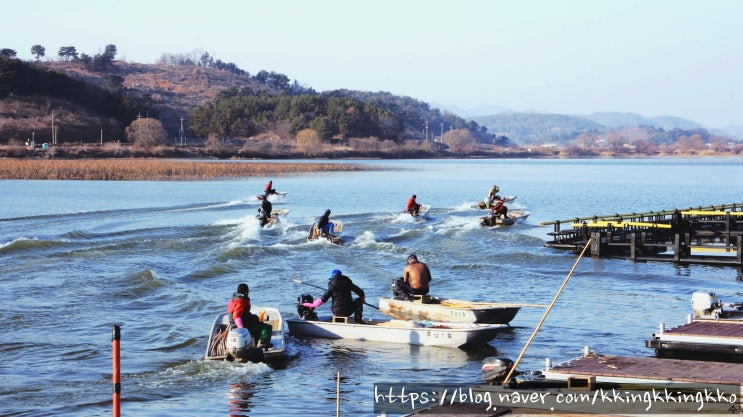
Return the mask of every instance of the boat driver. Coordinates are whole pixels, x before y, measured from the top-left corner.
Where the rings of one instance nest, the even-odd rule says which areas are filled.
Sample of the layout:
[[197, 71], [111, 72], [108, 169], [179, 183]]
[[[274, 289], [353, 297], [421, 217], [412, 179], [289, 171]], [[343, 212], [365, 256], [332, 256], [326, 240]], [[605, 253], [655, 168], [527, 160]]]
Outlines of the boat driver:
[[413, 300], [413, 295], [425, 295], [429, 293], [429, 284], [432, 279], [430, 271], [426, 264], [419, 261], [416, 254], [410, 254], [407, 259], [407, 264], [404, 269], [402, 278], [399, 282], [399, 290], [406, 294], [409, 300]]

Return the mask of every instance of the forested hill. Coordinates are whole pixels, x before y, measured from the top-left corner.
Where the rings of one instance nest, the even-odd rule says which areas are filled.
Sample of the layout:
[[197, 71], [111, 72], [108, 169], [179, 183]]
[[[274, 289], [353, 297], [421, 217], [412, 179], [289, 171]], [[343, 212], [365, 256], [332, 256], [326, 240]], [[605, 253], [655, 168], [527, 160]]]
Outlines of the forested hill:
[[27, 140], [37, 131], [48, 141], [52, 116], [58, 141], [64, 142], [97, 140], [98, 136], [105, 136], [105, 140], [124, 140], [126, 127], [136, 119], [148, 117], [158, 119], [172, 139], [178, 135], [182, 126], [190, 137], [246, 138], [268, 132], [290, 136], [305, 128], [315, 128], [323, 139], [351, 137], [375, 137], [392, 140], [433, 138], [440, 135], [443, 129], [469, 129], [477, 140], [490, 143], [495, 139], [476, 123], [436, 109], [421, 101], [384, 92], [374, 93], [339, 90], [320, 93], [291, 81], [286, 75], [264, 71], [251, 75], [231, 64], [211, 61], [208, 65], [178, 62], [151, 65], [109, 60], [42, 61], [31, 63], [0, 56], [0, 143]]

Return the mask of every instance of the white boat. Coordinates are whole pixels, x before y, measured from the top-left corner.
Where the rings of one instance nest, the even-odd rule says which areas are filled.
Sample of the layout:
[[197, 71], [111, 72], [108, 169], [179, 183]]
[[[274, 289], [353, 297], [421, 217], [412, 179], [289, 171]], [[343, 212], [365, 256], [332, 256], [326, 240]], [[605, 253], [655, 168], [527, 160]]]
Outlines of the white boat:
[[320, 317], [316, 320], [310, 320], [302, 318], [290, 318], [286, 320], [290, 334], [302, 337], [313, 337], [335, 339], [351, 339], [365, 341], [400, 343], [412, 345], [442, 346], [449, 347], [466, 347], [472, 345], [484, 344], [495, 338], [498, 333], [508, 327], [504, 325], [466, 323], [451, 323], [418, 321], [365, 319], [363, 324], [354, 323], [352, 319], [347, 322], [343, 321], [334, 321], [335, 317]]
[[280, 216], [283, 216], [289, 213], [289, 209], [280, 209], [272, 211], [270, 216], [265, 219], [266, 220], [261, 219], [260, 214], [256, 216], [261, 224], [261, 227], [270, 226], [279, 222], [280, 220]]
[[255, 342], [250, 336], [246, 329], [231, 329], [230, 322], [230, 314], [226, 312], [218, 314], [212, 325], [208, 339], [204, 360], [220, 360], [242, 362], [263, 362], [273, 367], [283, 367], [286, 362], [286, 354], [284, 336], [284, 325], [282, 316], [278, 309], [270, 307], [262, 307], [252, 306], [251, 311], [258, 311], [258, 316], [263, 318], [263, 322], [272, 325], [271, 347], [267, 349], [262, 349], [255, 346]]
[[411, 216], [416, 217], [426, 216], [428, 212], [430, 209], [430, 205], [424, 204], [420, 204], [419, 210], [418, 210], [417, 214], [409, 213]]
[[508, 210], [508, 218], [494, 218], [490, 216], [485, 216], [480, 218], [480, 224], [483, 226], [493, 227], [496, 226], [509, 226], [515, 224], [517, 221], [526, 219], [530, 213], [522, 209], [517, 209], [513, 210]]
[[342, 241], [341, 234], [343, 229], [343, 225], [341, 221], [337, 220], [333, 220], [329, 221], [334, 224], [334, 230], [332, 235], [323, 235], [318, 231], [317, 224], [313, 223], [308, 234], [307, 240], [312, 241], [317, 239], [324, 238], [331, 242], [335, 244], [341, 245]]
[[379, 310], [397, 319], [408, 320], [426, 320], [453, 323], [469, 323], [508, 324], [516, 315], [521, 307], [502, 303], [475, 302], [427, 296], [418, 296], [414, 301], [400, 300], [392, 298], [379, 298]]

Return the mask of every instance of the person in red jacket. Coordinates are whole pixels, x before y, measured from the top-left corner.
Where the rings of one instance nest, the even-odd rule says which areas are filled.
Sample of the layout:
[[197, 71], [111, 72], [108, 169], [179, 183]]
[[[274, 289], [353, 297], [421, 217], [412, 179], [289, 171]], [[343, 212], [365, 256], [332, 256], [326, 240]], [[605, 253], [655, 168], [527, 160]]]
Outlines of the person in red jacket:
[[420, 208], [420, 204], [417, 203], [416, 199], [416, 195], [414, 194], [408, 201], [404, 211], [409, 213], [414, 216], [418, 216]]
[[228, 303], [227, 312], [231, 314], [231, 318], [237, 328], [247, 328], [254, 340], [257, 340], [257, 347], [269, 349], [272, 345], [270, 342], [272, 331], [272, 327], [270, 324], [260, 321], [257, 315], [251, 313], [251, 304], [249, 296], [249, 288], [247, 284], [241, 282], [238, 286], [236, 291]]
[[509, 218], [508, 214], [508, 209], [505, 205], [503, 200], [499, 199], [491, 206], [492, 208], [492, 215], [491, 215], [493, 219], [500, 218], [501, 214], [505, 218]]

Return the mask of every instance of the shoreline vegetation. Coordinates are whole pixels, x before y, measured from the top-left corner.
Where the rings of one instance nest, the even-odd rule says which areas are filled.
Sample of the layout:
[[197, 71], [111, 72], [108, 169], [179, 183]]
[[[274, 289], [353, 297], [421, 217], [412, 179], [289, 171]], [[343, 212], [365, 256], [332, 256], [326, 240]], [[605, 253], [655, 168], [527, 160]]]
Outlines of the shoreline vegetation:
[[234, 179], [321, 172], [344, 171], [360, 171], [378, 169], [373, 167], [339, 163], [305, 162], [288, 163], [284, 162], [228, 161], [203, 161], [147, 159], [86, 159], [64, 160], [24, 159], [3, 159], [0, 163], [0, 179], [31, 180], [91, 180], [114, 181], [187, 181]]
[[344, 160], [362, 159], [366, 160], [387, 159], [500, 159], [523, 158], [533, 159], [568, 158], [621, 158], [676, 157], [693, 158], [716, 157], [740, 157], [743, 146], [727, 152], [711, 149], [648, 154], [640, 153], [613, 153], [568, 152], [564, 149], [545, 148], [527, 149], [507, 149], [500, 153], [453, 154], [425, 148], [425, 143], [398, 154], [392, 155], [376, 152], [366, 152], [338, 147], [323, 147], [316, 155], [301, 155], [289, 152], [283, 154], [257, 155], [251, 158], [236, 154], [233, 149], [222, 149], [218, 152], [209, 147], [170, 147], [162, 146], [148, 150], [137, 147], [111, 144], [100, 146], [83, 145], [79, 146], [69, 145], [47, 147], [11, 146], [0, 146], [0, 179], [33, 180], [91, 180], [114, 181], [195, 181], [248, 178], [283, 175], [346, 171], [379, 170], [376, 166], [343, 163]]

